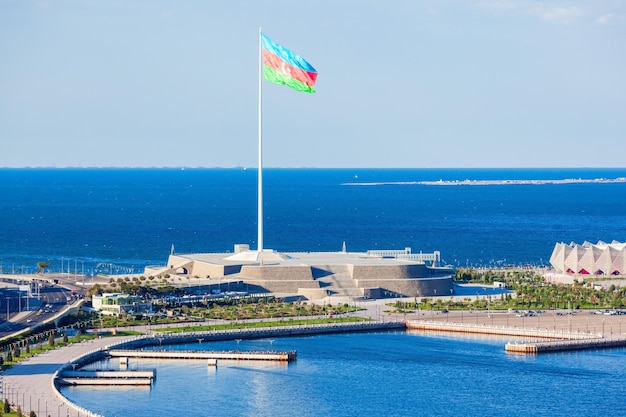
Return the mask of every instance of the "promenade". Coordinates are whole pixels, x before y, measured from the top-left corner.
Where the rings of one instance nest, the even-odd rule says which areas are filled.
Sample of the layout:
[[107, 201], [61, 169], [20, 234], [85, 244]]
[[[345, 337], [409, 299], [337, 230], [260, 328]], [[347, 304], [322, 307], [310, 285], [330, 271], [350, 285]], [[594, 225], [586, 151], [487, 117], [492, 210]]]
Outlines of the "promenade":
[[19, 405], [26, 416], [32, 410], [39, 416], [60, 417], [93, 417], [98, 416], [72, 404], [58, 393], [53, 385], [53, 379], [55, 372], [75, 358], [110, 345], [133, 339], [127, 336], [119, 336], [91, 340], [48, 351], [39, 355], [34, 356], [11, 367], [2, 373], [2, 399], [9, 399], [13, 410]]
[[[428, 322], [448, 326], [459, 326], [467, 330], [472, 327], [505, 327], [517, 333], [524, 332], [544, 332], [554, 334], [576, 334], [582, 339], [596, 337], [600, 334], [607, 335], [610, 339], [623, 337], [626, 327], [626, 316], [613, 316], [592, 314], [583, 311], [565, 315], [562, 311], [547, 311], [536, 316], [526, 317], [503, 311], [477, 311], [470, 313], [466, 311], [456, 311], [448, 313], [441, 313], [434, 311], [421, 311], [404, 314], [392, 314], [389, 307], [382, 303], [372, 302], [363, 302], [365, 309], [358, 315], [383, 317], [383, 321], [355, 324], [351, 324], [366, 331], [370, 328], [400, 326], [402, 319], [416, 324]], [[38, 416], [63, 417], [100, 417], [100, 416], [71, 403], [57, 392], [53, 384], [55, 372], [80, 357], [108, 346], [134, 340], [142, 340], [134, 336], [116, 336], [95, 339], [52, 350], [23, 361], [6, 370], [2, 375], [2, 399], [8, 399], [14, 409], [19, 405], [26, 416], [32, 409]], [[195, 341], [200, 334], [207, 341], [234, 337], [257, 338], [348, 331], [347, 327], [352, 325], [346, 324], [280, 327], [257, 329], [216, 331], [187, 334], [152, 335], [158, 339], [183, 339], [191, 337]], [[139, 328], [149, 334], [154, 332], [150, 327]]]

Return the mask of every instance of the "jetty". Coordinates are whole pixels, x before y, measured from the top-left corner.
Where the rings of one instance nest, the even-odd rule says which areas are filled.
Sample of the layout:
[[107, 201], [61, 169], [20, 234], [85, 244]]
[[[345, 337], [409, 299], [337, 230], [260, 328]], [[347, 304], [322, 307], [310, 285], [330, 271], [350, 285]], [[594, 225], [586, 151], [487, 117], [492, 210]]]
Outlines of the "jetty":
[[274, 351], [202, 351], [180, 350], [130, 350], [112, 349], [107, 352], [109, 357], [167, 359], [190, 360], [208, 360], [263, 361], [292, 362], [296, 360], [297, 354], [295, 350], [282, 352]]
[[406, 321], [407, 330], [434, 332], [444, 332], [487, 335], [508, 336], [523, 338], [544, 339], [531, 341], [517, 342], [510, 342], [505, 345], [505, 352], [516, 354], [538, 354], [565, 351], [599, 349], [618, 347], [626, 347], [626, 337], [620, 336], [606, 337], [602, 334], [597, 334], [574, 331], [523, 328], [477, 324], [466, 324], [431, 321]]
[[66, 370], [60, 373], [57, 380], [60, 385], [151, 385], [156, 376], [156, 370], [135, 370], [131, 371], [125, 370], [99, 370], [95, 371], [79, 370]]
[[579, 350], [600, 349], [619, 347], [626, 347], [626, 337], [610, 337], [608, 338], [602, 338], [570, 340], [529, 342], [518, 343], [512, 342], [506, 344], [505, 349], [506, 353], [523, 354], [536, 354], [554, 352]]
[[480, 324], [444, 322], [436, 321], [407, 321], [406, 326], [407, 330], [416, 330], [438, 332], [446, 332], [476, 334], [506, 336], [535, 338], [565, 340], [585, 340], [598, 338], [603, 336], [596, 334], [591, 334], [577, 331], [555, 330], [531, 328], [523, 328], [504, 326], [496, 326]]

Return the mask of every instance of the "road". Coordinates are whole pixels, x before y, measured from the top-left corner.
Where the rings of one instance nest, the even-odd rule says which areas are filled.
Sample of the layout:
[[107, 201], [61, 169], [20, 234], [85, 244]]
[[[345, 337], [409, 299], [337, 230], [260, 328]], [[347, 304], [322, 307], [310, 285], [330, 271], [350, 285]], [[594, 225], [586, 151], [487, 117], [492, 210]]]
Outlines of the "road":
[[[108, 283], [109, 278], [66, 274], [46, 274], [16, 275], [0, 274], [1, 283], [8, 289], [5, 296], [0, 296], [0, 316], [4, 321], [0, 320], [0, 339], [27, 328], [35, 326], [52, 317], [66, 306], [69, 302], [69, 298], [73, 294], [79, 297], [84, 297], [91, 286], [97, 283]], [[33, 281], [38, 287], [37, 296], [33, 290], [33, 297], [18, 296], [15, 290], [19, 285], [26, 285]]]

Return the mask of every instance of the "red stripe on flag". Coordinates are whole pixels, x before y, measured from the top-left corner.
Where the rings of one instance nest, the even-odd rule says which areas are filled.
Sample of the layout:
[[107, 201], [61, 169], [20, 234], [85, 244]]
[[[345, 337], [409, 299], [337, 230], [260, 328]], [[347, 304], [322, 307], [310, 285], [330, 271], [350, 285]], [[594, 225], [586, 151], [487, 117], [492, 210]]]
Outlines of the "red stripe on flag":
[[268, 66], [296, 80], [304, 83], [309, 86], [314, 86], [318, 73], [314, 72], [305, 71], [299, 68], [290, 65], [281, 59], [276, 55], [264, 49], [263, 50], [263, 61], [264, 65]]

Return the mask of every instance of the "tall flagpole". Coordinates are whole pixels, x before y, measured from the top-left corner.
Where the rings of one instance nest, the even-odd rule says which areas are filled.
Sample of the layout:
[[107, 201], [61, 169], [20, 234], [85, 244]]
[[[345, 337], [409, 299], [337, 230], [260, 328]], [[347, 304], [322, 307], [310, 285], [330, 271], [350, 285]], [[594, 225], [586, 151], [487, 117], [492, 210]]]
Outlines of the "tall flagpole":
[[263, 67], [262, 46], [262, 42], [261, 38], [262, 28], [259, 26], [259, 63], [258, 110], [258, 221], [258, 235], [257, 239], [258, 245], [257, 251], [258, 251], [257, 257], [261, 264], [263, 263], [263, 194], [262, 171], [262, 77]]

